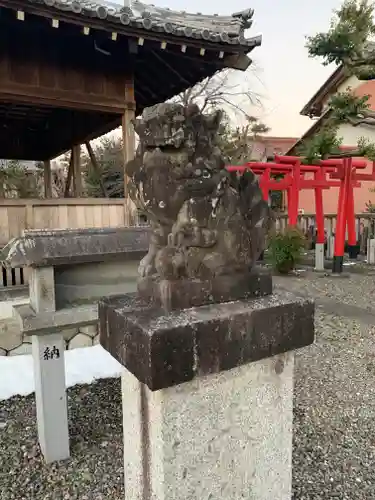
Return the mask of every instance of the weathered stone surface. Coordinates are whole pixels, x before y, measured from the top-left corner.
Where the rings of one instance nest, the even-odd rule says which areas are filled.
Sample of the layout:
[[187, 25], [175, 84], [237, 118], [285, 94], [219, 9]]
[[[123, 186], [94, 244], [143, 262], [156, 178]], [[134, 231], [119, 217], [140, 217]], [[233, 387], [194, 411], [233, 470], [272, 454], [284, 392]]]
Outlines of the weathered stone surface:
[[49, 267], [35, 268], [31, 269], [29, 280], [30, 300], [30, 305], [35, 312], [42, 314], [46, 312], [56, 311], [55, 291], [54, 274], [54, 268], [50, 265]]
[[270, 273], [266, 272], [252, 273], [238, 275], [230, 275], [218, 276], [209, 280], [177, 280], [173, 281], [144, 278], [139, 282], [138, 291], [140, 296], [148, 300], [155, 302], [155, 304], [161, 306], [167, 311], [177, 309], [181, 309], [203, 305], [264, 296], [268, 295], [272, 293], [272, 277]]
[[18, 323], [12, 318], [7, 318], [0, 321], [0, 348], [1, 348], [7, 351], [13, 349], [22, 343], [22, 335]]
[[16, 300], [28, 299], [29, 295], [29, 292], [28, 285], [17, 285], [15, 286], [9, 286], [0, 288], [0, 302], [7, 302], [11, 301]]
[[96, 303], [77, 307], [62, 309], [55, 312], [46, 312], [42, 314], [36, 314], [29, 305], [14, 306], [14, 312], [15, 316], [20, 326], [21, 331], [26, 335], [42, 335], [59, 332], [69, 329], [73, 326], [78, 327], [97, 323], [98, 319], [98, 312]]
[[0, 356], [5, 356], [7, 355], [7, 351], [1, 348], [0, 349]]
[[[291, 500], [293, 410], [292, 412], [294, 352], [288, 352], [218, 374], [211, 374], [177, 386], [155, 392], [150, 391], [125, 369], [122, 373], [123, 429], [133, 430], [123, 434], [125, 457], [124, 470], [128, 494], [126, 500], [152, 499], [187, 500]], [[148, 468], [142, 466], [146, 452]]]
[[[202, 114], [197, 106], [193, 105], [185, 107], [178, 104], [164, 103], [145, 110], [135, 127], [140, 139], [136, 157], [126, 165], [127, 174], [131, 180], [130, 195], [140, 210], [146, 213], [152, 224], [152, 232], [148, 254], [142, 259], [139, 270], [141, 278], [147, 281], [139, 283], [141, 292], [151, 288], [167, 310], [176, 303], [180, 307], [181, 300], [170, 300], [170, 293], [176, 295], [179, 288], [186, 294], [192, 293], [196, 305], [206, 303], [210, 289], [215, 300], [225, 300], [226, 295], [235, 298], [248, 296], [243, 288], [249, 287], [249, 296], [254, 294], [254, 283], [242, 276], [252, 276], [251, 271], [265, 246], [265, 239], [272, 222], [271, 212], [268, 205], [264, 200], [255, 175], [249, 170], [238, 176], [227, 171], [224, 160], [218, 147], [217, 139], [221, 118], [220, 111], [209, 115]], [[163, 282], [163, 289], [167, 289], [167, 297], [157, 288], [148, 286], [152, 282]], [[189, 306], [188, 297], [182, 307]], [[201, 285], [191, 284], [198, 281]]]
[[27, 343], [25, 342], [23, 343], [14, 349], [8, 352], [8, 356], [24, 355], [28, 355], [32, 353], [32, 348], [31, 343]]
[[12, 324], [13, 320], [13, 307], [17, 305], [26, 305], [30, 303], [28, 295], [26, 296], [18, 296], [20, 297], [15, 296], [15, 297], [9, 300], [0, 301], [0, 316], [1, 320], [0, 321], [5, 320], [9, 320]]
[[166, 314], [162, 309], [150, 306], [148, 302], [135, 295], [104, 299], [99, 304], [100, 330], [100, 343], [117, 360], [153, 391], [185, 382], [199, 376], [231, 369], [235, 367], [309, 345], [314, 341], [314, 303], [285, 292], [257, 299], [216, 304], [177, 311]]
[[141, 258], [147, 251], [149, 243], [149, 228], [109, 228], [69, 230], [28, 230], [23, 237], [13, 239], [5, 246], [0, 255], [1, 263], [7, 267], [40, 267], [89, 262], [101, 262], [116, 259], [120, 256], [125, 256]]
[[69, 342], [68, 345], [68, 349], [70, 349], [86, 347], [92, 346], [92, 338], [89, 336], [82, 333], [79, 333], [73, 337]]
[[139, 261], [139, 255], [135, 254], [131, 259], [128, 254], [126, 257], [120, 256], [115, 261], [78, 264], [59, 266], [55, 267], [56, 308], [60, 309], [80, 304], [96, 303], [101, 297], [105, 296], [125, 294], [134, 292], [137, 288], [138, 271]]
[[98, 333], [98, 327], [95, 323], [94, 325], [91, 325], [83, 326], [79, 328], [79, 332], [84, 334], [92, 338], [94, 338]]
[[66, 342], [68, 342], [79, 332], [78, 328], [69, 328], [71, 329], [66, 329], [62, 331], [63, 337]]

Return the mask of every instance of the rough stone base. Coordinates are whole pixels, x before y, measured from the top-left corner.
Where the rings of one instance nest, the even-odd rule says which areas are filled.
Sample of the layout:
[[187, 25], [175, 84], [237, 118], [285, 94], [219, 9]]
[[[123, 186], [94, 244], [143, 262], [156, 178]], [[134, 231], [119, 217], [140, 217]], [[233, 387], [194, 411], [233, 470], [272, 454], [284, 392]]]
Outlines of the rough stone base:
[[216, 304], [165, 313], [163, 309], [153, 306], [135, 294], [104, 299], [99, 304], [100, 343], [112, 356], [152, 390], [156, 390], [189, 381], [198, 376], [224, 371], [245, 364], [309, 345], [314, 341], [314, 303], [285, 292], [257, 299]]
[[197, 279], [181, 279], [173, 281], [146, 278], [139, 281], [138, 286], [139, 295], [146, 300], [154, 302], [162, 307], [167, 311], [211, 304], [219, 303], [265, 296], [272, 294], [272, 275], [266, 270], [258, 270], [241, 275], [235, 274], [218, 276], [212, 279], [206, 281]]

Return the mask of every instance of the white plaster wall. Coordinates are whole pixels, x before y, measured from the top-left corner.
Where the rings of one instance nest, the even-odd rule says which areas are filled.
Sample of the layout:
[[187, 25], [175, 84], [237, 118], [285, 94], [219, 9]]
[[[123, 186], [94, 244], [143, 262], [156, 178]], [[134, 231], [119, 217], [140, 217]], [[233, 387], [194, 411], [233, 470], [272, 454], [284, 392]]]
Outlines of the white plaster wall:
[[[362, 82], [355, 76], [353, 75], [347, 79], [338, 87], [337, 92], [345, 92], [348, 88], [349, 87], [353, 90], [354, 90], [364, 83]], [[329, 101], [331, 97], [332, 96], [327, 96], [323, 102], [323, 110], [326, 110], [328, 106]]]
[[[155, 500], [194, 500], [198, 499], [227, 500], [291, 500], [291, 488], [293, 376], [294, 353], [287, 353], [215, 375], [206, 376], [178, 386], [154, 392], [145, 388], [148, 402], [149, 434], [149, 473], [150, 477], [148, 498]], [[125, 478], [126, 500], [135, 500], [142, 497], [142, 479], [139, 475], [139, 467], [141, 462], [139, 440], [141, 434], [139, 416], [140, 409], [139, 386], [133, 376], [128, 373], [123, 377], [124, 436], [129, 433], [124, 450], [125, 456]]]
[[349, 124], [343, 124], [339, 127], [338, 136], [343, 138], [343, 144], [346, 146], [351, 146], [355, 147], [357, 145], [359, 138], [363, 137], [374, 143], [375, 139], [375, 131], [374, 127], [370, 127], [366, 125], [361, 125], [354, 127]]

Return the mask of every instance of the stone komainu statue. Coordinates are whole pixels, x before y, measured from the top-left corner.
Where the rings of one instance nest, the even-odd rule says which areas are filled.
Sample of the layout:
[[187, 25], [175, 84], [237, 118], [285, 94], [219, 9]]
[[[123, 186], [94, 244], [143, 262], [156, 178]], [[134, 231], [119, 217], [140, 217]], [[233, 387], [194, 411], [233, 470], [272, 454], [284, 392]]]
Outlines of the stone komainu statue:
[[150, 282], [159, 283], [167, 281], [171, 283], [193, 281], [206, 284], [226, 276], [230, 278], [230, 287], [235, 286], [237, 280], [243, 282], [244, 276], [248, 276], [264, 248], [266, 235], [270, 228], [271, 219], [268, 204], [264, 201], [257, 181], [251, 170], [239, 176], [227, 172], [217, 141], [222, 114], [217, 112], [207, 115], [201, 113], [196, 105], [184, 106], [171, 103], [165, 103], [146, 109], [141, 119], [136, 120], [135, 129], [139, 136], [139, 144], [135, 159], [126, 164], [126, 172], [131, 180], [129, 191], [132, 199], [140, 210], [146, 214], [152, 226], [152, 235], [149, 251], [140, 264], [140, 288], [150, 288]]

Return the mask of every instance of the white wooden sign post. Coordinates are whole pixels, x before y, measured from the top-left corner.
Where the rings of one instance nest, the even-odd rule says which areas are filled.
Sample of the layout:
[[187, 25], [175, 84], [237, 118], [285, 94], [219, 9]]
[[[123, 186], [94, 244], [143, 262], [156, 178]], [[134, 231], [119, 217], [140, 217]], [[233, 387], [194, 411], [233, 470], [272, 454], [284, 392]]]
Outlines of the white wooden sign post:
[[[59, 332], [51, 334], [32, 336], [32, 350], [34, 370], [36, 406], [37, 416], [38, 436], [40, 445], [45, 461], [49, 463], [54, 461], [67, 459], [70, 455], [65, 376], [64, 355], [64, 343], [63, 334]], [[56, 311], [55, 296], [54, 271], [52, 267], [32, 268], [30, 278], [30, 304], [34, 311], [40, 313]]]

